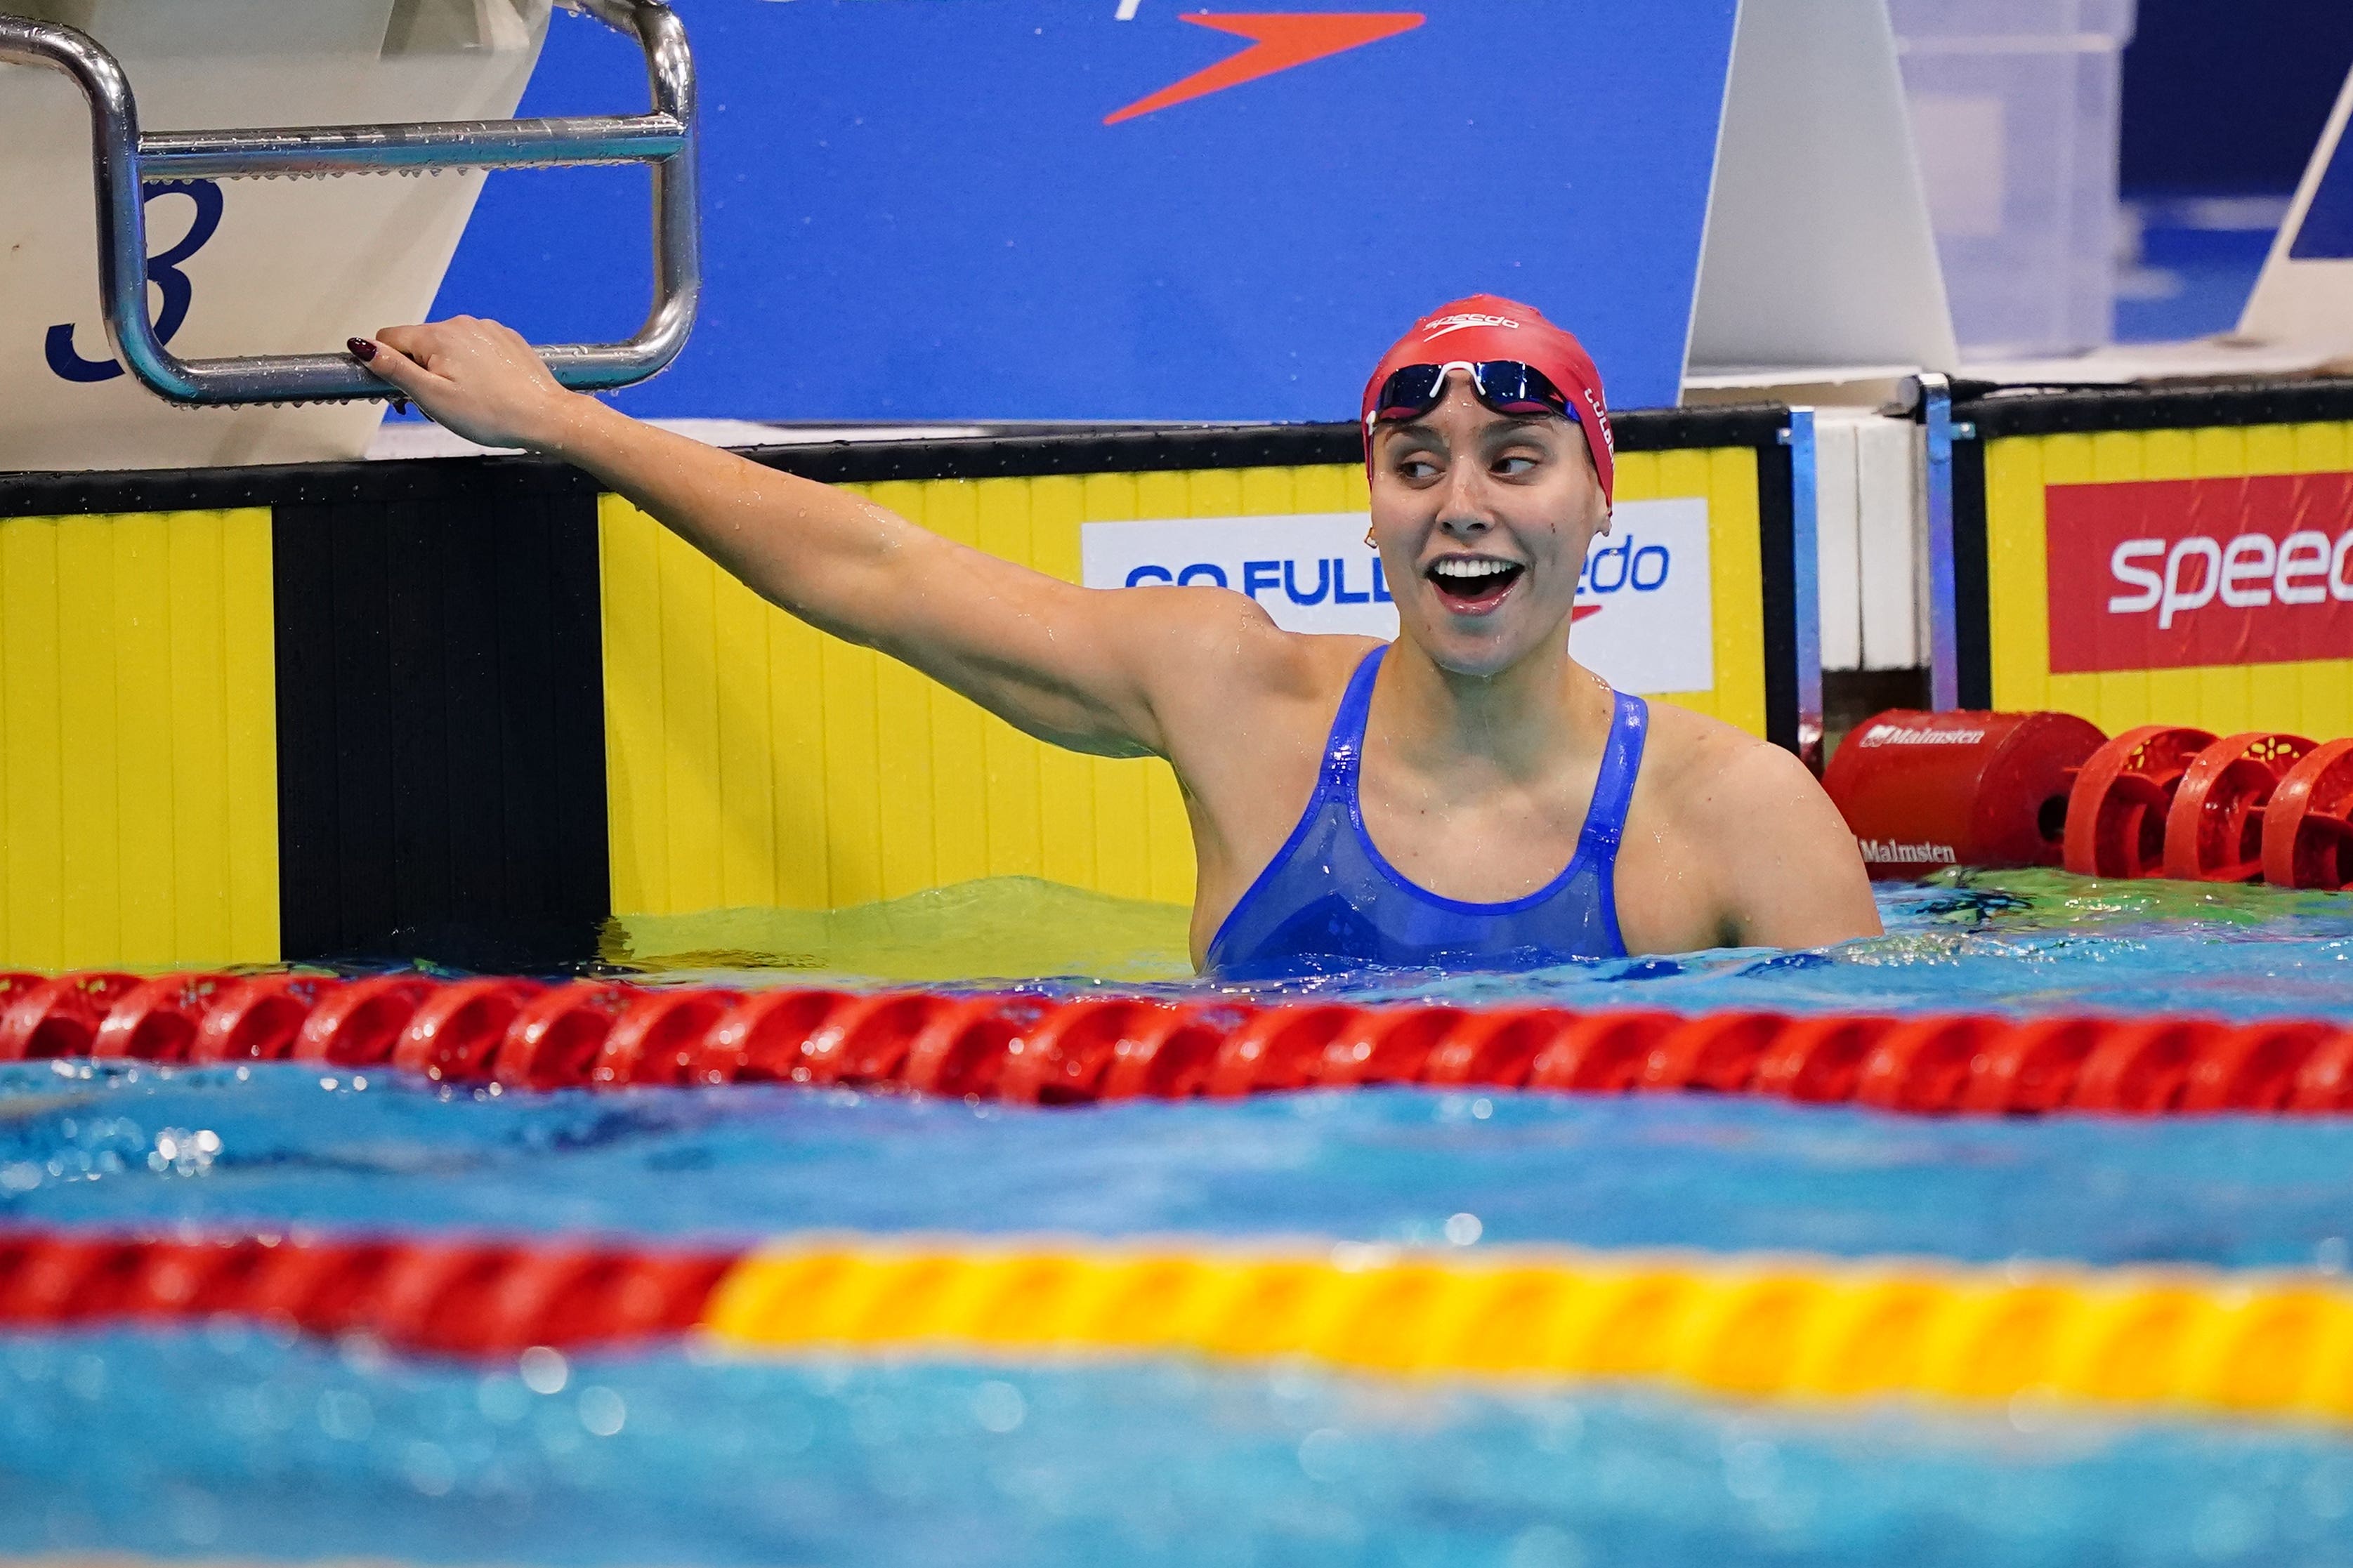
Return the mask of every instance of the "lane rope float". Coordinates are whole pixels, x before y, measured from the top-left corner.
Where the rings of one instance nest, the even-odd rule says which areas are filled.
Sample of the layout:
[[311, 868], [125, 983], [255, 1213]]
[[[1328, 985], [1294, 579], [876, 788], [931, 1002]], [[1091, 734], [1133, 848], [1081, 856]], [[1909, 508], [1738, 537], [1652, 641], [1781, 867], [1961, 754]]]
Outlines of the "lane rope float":
[[699, 1323], [713, 1287], [742, 1258], [734, 1253], [659, 1253], [607, 1247], [373, 1237], [308, 1239], [266, 1235], [164, 1239], [97, 1234], [0, 1231], [0, 1328], [26, 1329], [128, 1321], [155, 1323], [227, 1317], [284, 1324], [322, 1338], [364, 1332], [402, 1350], [466, 1355], [512, 1354], [534, 1345], [575, 1348], [678, 1336]]
[[2286, 732], [2248, 731], [2220, 737], [2199, 728], [2139, 726], [2111, 739], [2080, 718], [2062, 713], [1890, 710], [1865, 721], [1842, 744], [1822, 777], [1875, 876], [1913, 876], [1942, 865], [1984, 867], [2061, 866], [2073, 874], [2115, 879], [2149, 878], [2220, 882], [2263, 881], [2284, 888], [2341, 891], [2353, 883], [2353, 738], [2320, 743]]
[[1049, 1106], [1142, 1098], [1180, 1099], [1395, 1084], [1602, 1094], [1683, 1091], [1759, 1095], [1916, 1113], [2343, 1113], [2353, 1110], [2353, 1028], [2316, 1019], [2235, 1024], [2189, 1017], [1785, 1015], [1754, 1010], [1684, 1015], [1655, 1010], [1203, 1001], [779, 989], [753, 992], [488, 977], [449, 981], [401, 973], [348, 980], [311, 974], [135, 976], [107, 972], [55, 978], [0, 974], [0, 1061], [86, 1058], [207, 1065], [276, 1060], [406, 1073], [440, 1083], [512, 1091], [769, 1083], [891, 1089]]
[[2009, 1264], [1990, 1268], [1939, 1260], [1520, 1248], [1224, 1247], [1184, 1238], [1113, 1243], [1028, 1239], [796, 1236], [754, 1251], [670, 1253], [538, 1242], [259, 1235], [172, 1239], [57, 1232], [0, 1232], [0, 1331], [247, 1319], [327, 1337], [363, 1333], [406, 1352], [475, 1359], [656, 1343], [692, 1335], [719, 1353], [1031, 1358], [1082, 1353], [1257, 1360], [1300, 1357], [1373, 1373], [1568, 1381], [1661, 1380], [1712, 1394], [1840, 1403], [1905, 1395], [1978, 1404], [2033, 1397], [2152, 1414], [2353, 1422], [2353, 1292], [2336, 1276]]

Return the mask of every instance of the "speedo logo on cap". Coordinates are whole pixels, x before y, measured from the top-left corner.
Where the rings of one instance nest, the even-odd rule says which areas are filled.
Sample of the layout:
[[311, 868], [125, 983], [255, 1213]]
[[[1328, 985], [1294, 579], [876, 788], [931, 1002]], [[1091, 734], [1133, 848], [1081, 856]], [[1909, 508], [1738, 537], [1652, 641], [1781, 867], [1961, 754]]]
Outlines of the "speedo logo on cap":
[[1479, 327], [1496, 327], [1517, 330], [1524, 324], [1512, 319], [1483, 313], [1463, 313], [1432, 319], [1424, 331], [1424, 339], [1433, 339], [1459, 330]]

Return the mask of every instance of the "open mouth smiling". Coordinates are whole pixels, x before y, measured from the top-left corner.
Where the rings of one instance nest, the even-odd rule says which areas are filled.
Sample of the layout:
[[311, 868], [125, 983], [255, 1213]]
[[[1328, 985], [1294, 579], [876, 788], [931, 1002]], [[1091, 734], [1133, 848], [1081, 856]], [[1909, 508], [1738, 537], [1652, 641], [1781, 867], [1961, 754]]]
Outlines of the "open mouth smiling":
[[1481, 614], [1494, 608], [1526, 571], [1521, 563], [1483, 556], [1451, 555], [1439, 558], [1425, 570], [1424, 575], [1451, 609], [1467, 614]]

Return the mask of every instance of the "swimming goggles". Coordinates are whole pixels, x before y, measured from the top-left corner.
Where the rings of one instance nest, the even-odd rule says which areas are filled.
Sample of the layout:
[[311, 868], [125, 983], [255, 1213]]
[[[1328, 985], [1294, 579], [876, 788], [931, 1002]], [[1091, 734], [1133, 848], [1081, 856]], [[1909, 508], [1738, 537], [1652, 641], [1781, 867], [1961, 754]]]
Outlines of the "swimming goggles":
[[1567, 395], [1543, 372], [1521, 361], [1498, 360], [1406, 365], [1392, 373], [1382, 384], [1366, 423], [1402, 421], [1425, 415], [1440, 402], [1450, 373], [1460, 368], [1468, 374], [1475, 395], [1488, 409], [1508, 416], [1554, 414], [1581, 424]]

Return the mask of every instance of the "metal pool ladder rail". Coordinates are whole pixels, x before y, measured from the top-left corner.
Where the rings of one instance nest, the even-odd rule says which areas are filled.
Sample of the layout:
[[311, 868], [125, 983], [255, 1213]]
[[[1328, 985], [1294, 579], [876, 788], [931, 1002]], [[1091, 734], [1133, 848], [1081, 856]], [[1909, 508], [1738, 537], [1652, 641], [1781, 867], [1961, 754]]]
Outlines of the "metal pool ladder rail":
[[695, 163], [695, 79], [683, 26], [660, 0], [558, 0], [638, 40], [646, 58], [653, 99], [652, 112], [635, 116], [406, 123], [244, 131], [141, 132], [133, 92], [118, 60], [89, 36], [70, 26], [0, 15], [0, 61], [50, 67], [74, 77], [88, 100], [92, 121], [100, 289], [107, 337], [122, 363], [149, 388], [174, 404], [214, 405], [388, 398], [394, 392], [343, 353], [180, 359], [162, 343], [149, 317], [143, 182], [175, 179], [369, 174], [644, 163], [652, 166], [656, 298], [642, 328], [623, 343], [545, 345], [537, 349], [560, 384], [586, 391], [643, 381], [664, 368], [681, 349], [693, 323], [701, 286]]

